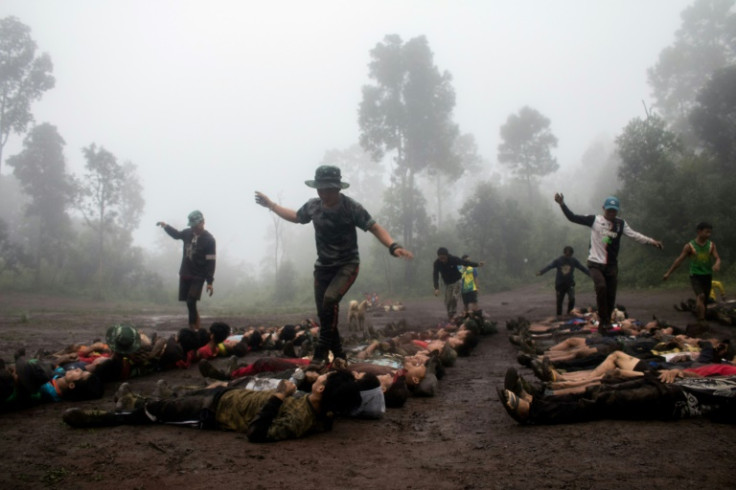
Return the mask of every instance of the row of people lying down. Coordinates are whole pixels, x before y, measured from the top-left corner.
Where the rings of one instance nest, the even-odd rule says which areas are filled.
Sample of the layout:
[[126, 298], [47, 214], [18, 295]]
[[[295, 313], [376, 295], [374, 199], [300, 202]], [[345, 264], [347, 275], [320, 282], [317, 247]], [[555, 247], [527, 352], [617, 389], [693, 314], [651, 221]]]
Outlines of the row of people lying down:
[[[251, 352], [279, 348], [286, 342], [295, 341], [304, 346], [309, 343], [319, 327], [308, 319], [301, 324], [269, 328], [248, 327], [243, 333], [233, 334], [228, 324], [215, 321], [208, 329], [194, 330], [186, 328], [168, 337], [158, 337], [155, 333], [151, 338], [131, 325], [120, 324], [109, 328], [106, 333], [105, 342], [95, 341], [89, 344], [72, 344], [57, 352], [38, 352], [34, 358], [27, 358], [24, 348], [15, 353], [14, 363], [8, 365], [0, 359], [0, 411], [19, 409], [41, 402], [69, 399], [94, 399], [102, 396], [104, 383], [124, 380], [172, 369], [187, 368], [201, 360], [219, 356], [232, 355], [241, 357]], [[74, 378], [72, 382], [66, 382], [66, 378]]]
[[636, 335], [603, 336], [591, 334], [576, 336], [566, 335], [542, 338], [532, 332], [534, 325], [520, 324], [515, 333], [509, 336], [509, 341], [520, 349], [517, 359], [520, 363], [528, 367], [537, 367], [544, 358], [559, 368], [570, 371], [590, 368], [601, 362], [612, 352], [621, 351], [653, 363], [696, 362], [703, 364], [725, 360], [730, 361], [734, 356], [734, 350], [729, 338], [702, 338], [692, 337], [682, 333], [682, 329], [655, 320], [642, 325]]
[[[105, 342], [94, 342], [90, 344], [73, 344], [56, 353], [46, 353], [28, 361], [23, 352], [17, 353], [15, 365], [6, 365], [0, 360], [0, 410], [13, 410], [46, 401], [57, 401], [64, 398], [77, 399], [93, 399], [102, 396], [102, 383], [126, 380], [177, 368], [187, 368], [201, 360], [224, 356], [243, 356], [248, 353], [271, 349], [282, 349], [289, 357], [297, 357], [296, 350], [302, 355], [308, 354], [319, 327], [308, 318], [301, 324], [267, 328], [247, 328], [244, 333], [233, 334], [227, 323], [215, 322], [209, 328], [196, 331], [186, 328], [167, 338], [155, 335], [151, 338], [131, 325], [116, 325], [108, 329]], [[453, 338], [454, 333], [440, 329], [415, 337], [429, 339], [435, 335], [439, 338]], [[406, 329], [406, 324], [396, 326], [389, 324], [384, 330], [394, 335]], [[486, 332], [495, 326], [490, 321], [478, 319]], [[66, 376], [83, 378], [73, 383], [64, 383]], [[454, 341], [457, 347], [464, 350], [463, 341]], [[398, 344], [399, 340], [389, 339], [384, 342]]]
[[[133, 394], [127, 383], [122, 384], [116, 395], [116, 410], [86, 410], [75, 408], [66, 410], [62, 419], [72, 427], [98, 427], [127, 424], [189, 424], [202, 428], [213, 428], [245, 432], [252, 442], [273, 441], [304, 436], [330, 427], [335, 416], [381, 418], [387, 407], [402, 407], [408, 396], [433, 396], [446, 368], [454, 364], [456, 356], [449, 353], [452, 349], [448, 340], [436, 338], [425, 344], [433, 350], [419, 350], [410, 355], [392, 354], [378, 354], [375, 349], [350, 364], [339, 363], [320, 370], [307, 359], [265, 357], [246, 365], [239, 365], [237, 358], [231, 358], [222, 369], [209, 360], [200, 361], [199, 367], [204, 377], [215, 380], [210, 385], [167, 390], [160, 381], [155, 393], [148, 397]], [[453, 335], [446, 331], [434, 335], [454, 337], [460, 335], [477, 345], [478, 327], [475, 321], [469, 320], [456, 327]], [[425, 333], [406, 332], [401, 339], [395, 338], [384, 341], [406, 349], [423, 345], [415, 337], [425, 337]], [[462, 350], [466, 356], [470, 350]]]
[[720, 421], [736, 422], [736, 369], [734, 351], [728, 338], [692, 338], [679, 333], [677, 328], [657, 322], [646, 325], [638, 336], [606, 338], [590, 334], [584, 337], [569, 337], [556, 344], [546, 344], [535, 337], [528, 322], [519, 319], [512, 323], [510, 341], [521, 348], [517, 361], [531, 369], [538, 381], [529, 382], [514, 367], [507, 370], [503, 388], [498, 389], [499, 399], [510, 416], [520, 423], [529, 424], [567, 423], [612, 418], [647, 419], [651, 418], [674, 419], [705, 415]]

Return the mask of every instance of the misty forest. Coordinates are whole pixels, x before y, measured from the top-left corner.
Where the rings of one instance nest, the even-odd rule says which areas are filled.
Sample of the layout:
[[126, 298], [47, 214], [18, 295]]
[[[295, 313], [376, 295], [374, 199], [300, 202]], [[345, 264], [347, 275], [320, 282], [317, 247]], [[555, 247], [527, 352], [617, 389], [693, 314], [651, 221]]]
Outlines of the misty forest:
[[[665, 243], [664, 252], [625, 239], [620, 264], [622, 286], [634, 288], [683, 287], [688, 279], [684, 271], [663, 284], [662, 276], [701, 221], [711, 222], [724, 265], [717, 278], [732, 284], [736, 272], [730, 252], [736, 245], [736, 231], [729, 216], [736, 208], [736, 12], [733, 0], [696, 0], [684, 10], [672, 44], [663, 47], [645, 74], [652, 96], [613, 138], [591, 141], [573, 169], [562, 171], [556, 157], [555, 123], [530, 104], [504, 116], [504, 124], [486, 129], [500, 136], [496, 155], [480, 155], [474, 138], [454, 121], [455, 100], [464, 96], [453, 88], [452, 66], [435, 66], [431, 40], [423, 35], [408, 39], [390, 33], [365, 50], [365, 83], [342, 89], [360, 94], [355, 120], [358, 138], [350, 148], [325, 148], [323, 160], [311, 162], [310, 172], [288, 178], [307, 180], [319, 164], [338, 165], [350, 187], [345, 193], [364, 204], [371, 214], [416, 257], [412, 262], [397, 261], [369, 234], [361, 234], [361, 273], [349, 296], [375, 291], [384, 300], [431, 295], [431, 270], [438, 246], [447, 246], [451, 254], [487, 261], [479, 277], [481, 293], [513, 288], [534, 281], [553, 281], [553, 277], [535, 278], [535, 273], [571, 244], [581, 262], [586, 258], [589, 231], [566, 220], [553, 200], [554, 192], [564, 189], [567, 204], [577, 214], [599, 214], [605, 196], [616, 195], [622, 200], [622, 215], [634, 229]], [[26, 292], [164, 304], [175, 303], [181, 243], [163, 236], [153, 251], [134, 245], [132, 233], [141, 225], [146, 195], [171, 196], [175, 189], [144, 189], [136, 163], [107, 151], [105, 141], [91, 141], [83, 148], [68, 148], [53, 121], [35, 121], [32, 105], [55, 87], [53, 59], [35, 42], [32, 30], [17, 17], [0, 18], [0, 166], [0, 292]], [[213, 306], [233, 310], [312, 307], [312, 264], [316, 257], [312, 226], [292, 226], [274, 216], [268, 229], [250, 229], [251, 239], [269, 243], [270, 256], [254, 259], [241, 250], [219, 250]], [[19, 152], [6, 156], [9, 136], [23, 140]], [[68, 159], [84, 161], [84, 171], [76, 175], [68, 170]], [[252, 203], [253, 190], [245, 182], [243, 193]], [[271, 196], [293, 208], [302, 205]], [[227, 199], [215, 192], [210, 199]]]

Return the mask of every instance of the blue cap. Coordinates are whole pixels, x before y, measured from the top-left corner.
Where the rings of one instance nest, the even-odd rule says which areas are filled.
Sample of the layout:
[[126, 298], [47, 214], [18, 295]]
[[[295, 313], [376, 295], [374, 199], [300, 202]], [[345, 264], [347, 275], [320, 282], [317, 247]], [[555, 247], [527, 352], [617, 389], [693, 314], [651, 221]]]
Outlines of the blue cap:
[[604, 209], [613, 209], [617, 211], [620, 211], [620, 203], [618, 198], [614, 196], [610, 196], [605, 199], [603, 206]]

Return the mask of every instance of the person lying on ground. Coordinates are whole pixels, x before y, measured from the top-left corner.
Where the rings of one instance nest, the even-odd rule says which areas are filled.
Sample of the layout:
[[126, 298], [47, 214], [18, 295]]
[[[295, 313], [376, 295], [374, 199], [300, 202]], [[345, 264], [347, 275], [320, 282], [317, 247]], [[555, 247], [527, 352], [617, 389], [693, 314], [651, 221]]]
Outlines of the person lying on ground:
[[656, 375], [649, 374], [591, 387], [580, 393], [557, 396], [531, 395], [507, 373], [504, 388], [497, 388], [499, 399], [507, 413], [520, 424], [546, 424], [573, 423], [604, 419], [657, 420], [676, 420], [684, 418], [705, 416], [719, 422], [736, 423], [736, 377], [699, 378], [689, 377], [675, 378], [673, 382], [665, 382]]
[[197, 359], [210, 359], [219, 356], [226, 356], [228, 352], [224, 342], [230, 335], [231, 329], [228, 324], [221, 322], [213, 322], [209, 328], [209, 338], [208, 342], [197, 350]]
[[0, 360], [0, 411], [16, 410], [29, 407], [39, 403], [54, 402], [65, 400], [72, 400], [77, 401], [95, 399], [102, 397], [104, 390], [102, 382], [98, 376], [78, 366], [66, 368], [43, 360], [35, 359], [26, 359], [24, 355], [20, 355], [15, 360], [14, 366], [6, 366], [4, 361]]
[[541, 362], [534, 360], [530, 365], [535, 375], [541, 380], [547, 382], [547, 388], [558, 393], [579, 392], [592, 385], [600, 384], [605, 377], [637, 377], [649, 373], [657, 373], [662, 370], [677, 367], [694, 367], [700, 365], [707, 365], [723, 361], [726, 355], [729, 361], [733, 358], [733, 351], [728, 342], [713, 339], [707, 342], [697, 359], [693, 360], [689, 357], [677, 359], [648, 358], [644, 359], [626, 354], [620, 351], [613, 352], [601, 363], [592, 370], [562, 373], [550, 365], [547, 359]]
[[311, 391], [303, 396], [295, 396], [296, 386], [289, 381], [283, 380], [276, 390], [260, 392], [217, 385], [173, 398], [151, 401], [129, 413], [72, 408], [64, 412], [63, 421], [72, 427], [101, 427], [128, 424], [187, 424], [203, 429], [215, 429], [245, 432], [250, 442], [268, 442], [303, 437], [314, 432], [330, 429], [335, 416], [348, 414], [361, 405], [358, 383], [352, 374], [344, 371], [332, 371], [319, 376], [312, 386]]

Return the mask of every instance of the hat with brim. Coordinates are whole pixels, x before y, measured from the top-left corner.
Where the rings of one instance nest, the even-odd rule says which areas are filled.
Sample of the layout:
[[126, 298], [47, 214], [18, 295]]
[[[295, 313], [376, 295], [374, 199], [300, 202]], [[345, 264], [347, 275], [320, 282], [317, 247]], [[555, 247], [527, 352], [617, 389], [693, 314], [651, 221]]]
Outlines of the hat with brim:
[[140, 335], [136, 328], [132, 326], [123, 324], [119, 324], [109, 328], [106, 334], [106, 341], [111, 350], [117, 353], [124, 354], [128, 354], [133, 353], [139, 350], [141, 343]]
[[200, 210], [196, 210], [191, 212], [188, 216], [188, 225], [189, 227], [193, 227], [204, 221], [204, 219], [203, 215]]
[[349, 187], [349, 184], [341, 181], [341, 172], [339, 168], [334, 166], [324, 165], [317, 168], [314, 180], [309, 180], [305, 181], [305, 184], [310, 187], [318, 189], [345, 189]]
[[610, 196], [605, 199], [603, 206], [603, 208], [607, 210], [609, 209], [613, 209], [617, 211], [620, 211], [620, 203], [618, 198], [614, 196]]

